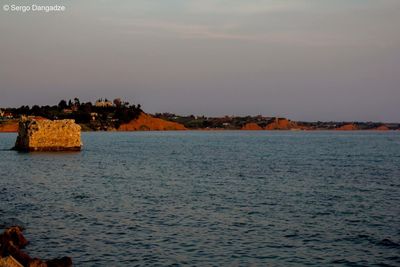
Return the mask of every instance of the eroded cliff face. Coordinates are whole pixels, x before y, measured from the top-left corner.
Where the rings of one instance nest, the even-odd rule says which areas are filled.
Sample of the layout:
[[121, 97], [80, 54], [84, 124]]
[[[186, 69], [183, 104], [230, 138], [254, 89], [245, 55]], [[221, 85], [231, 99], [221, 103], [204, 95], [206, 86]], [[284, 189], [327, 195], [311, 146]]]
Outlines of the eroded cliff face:
[[248, 123], [244, 125], [241, 129], [242, 130], [249, 130], [247, 131], [254, 130], [263, 130], [263, 128], [256, 123]]
[[386, 125], [383, 125], [379, 126], [372, 130], [381, 131], [389, 131], [390, 130]]
[[9, 121], [8, 121], [0, 123], [0, 132], [18, 132], [18, 121], [16, 120], [11, 120]]
[[55, 121], [47, 120], [23, 119], [19, 122], [18, 138], [15, 145], [15, 149], [21, 151], [80, 151], [82, 146], [81, 139], [81, 127], [72, 120], [53, 120]]
[[[0, 133], [3, 132], [18, 132], [19, 124], [19, 120], [17, 119], [11, 119], [13, 120], [8, 120], [0, 122]], [[47, 119], [40, 116], [30, 116], [29, 118], [37, 120], [45, 120]]]
[[164, 131], [173, 130], [171, 131], [178, 130], [186, 130], [186, 128], [181, 124], [174, 122], [172, 122], [153, 117], [145, 113], [141, 113], [139, 117], [136, 119], [130, 122], [125, 124], [121, 124], [119, 128], [118, 127], [118, 131]]
[[298, 125], [294, 122], [284, 118], [276, 118], [273, 122], [269, 123], [265, 128], [265, 130], [284, 130], [299, 129]]
[[359, 128], [354, 124], [346, 124], [344, 125], [339, 127], [334, 130], [343, 131], [352, 131], [359, 130]]

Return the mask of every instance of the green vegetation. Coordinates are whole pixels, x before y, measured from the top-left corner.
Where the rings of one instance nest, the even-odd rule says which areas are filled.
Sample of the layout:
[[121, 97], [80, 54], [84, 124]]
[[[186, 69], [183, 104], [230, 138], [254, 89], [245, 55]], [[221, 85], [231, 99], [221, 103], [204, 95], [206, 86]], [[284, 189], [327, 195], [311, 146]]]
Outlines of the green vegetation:
[[[10, 121], [17, 119], [21, 116], [38, 116], [49, 119], [73, 119], [82, 126], [82, 131], [117, 130], [121, 124], [129, 122], [139, 117], [142, 111], [140, 104], [136, 105], [132, 105], [117, 98], [112, 102], [106, 99], [99, 99], [93, 104], [90, 102], [82, 102], [77, 98], [71, 100], [61, 100], [58, 105], [50, 106], [41, 106], [35, 105], [31, 107], [27, 106], [22, 106], [18, 108], [12, 108], [0, 109], [0, 126], [5, 124]], [[256, 124], [256, 129], [297, 130], [322, 130], [347, 129], [368, 130], [380, 128], [383, 130], [400, 130], [400, 123], [365, 122], [323, 122], [319, 121], [315, 122], [291, 121], [284, 118], [269, 117], [261, 116], [231, 116], [217, 117], [195, 116], [194, 115], [184, 116], [168, 113], [157, 113], [153, 117], [182, 124], [189, 129], [213, 129], [236, 130], [241, 129], [248, 124]], [[144, 128], [141, 130], [150, 130]]]
[[10, 114], [15, 118], [22, 116], [38, 116], [49, 119], [74, 119], [77, 123], [81, 124], [84, 130], [110, 130], [118, 128], [122, 123], [126, 123], [138, 117], [142, 111], [140, 105], [130, 105], [126, 102], [122, 102], [120, 99], [116, 99], [112, 102], [100, 99], [94, 105], [90, 102], [82, 102], [82, 104], [78, 98], [76, 98], [67, 102], [66, 100], [61, 100], [58, 105], [50, 106], [49, 105], [43, 106], [34, 105], [30, 108], [29, 106], [22, 106], [18, 108], [7, 108], [2, 112]]
[[269, 117], [264, 117], [260, 115], [256, 116], [244, 116], [246, 117], [234, 116], [214, 117], [196, 116], [192, 115], [188, 116], [180, 116], [175, 114], [167, 113], [156, 113], [155, 117], [183, 124], [186, 128], [191, 129], [218, 129], [237, 130], [241, 128], [248, 123], [255, 123], [262, 127], [264, 127], [268, 124], [275, 120], [275, 118]]
[[[264, 129], [267, 125], [279, 120], [283, 120], [286, 118], [266, 117], [260, 115], [256, 116], [246, 116], [242, 117], [238, 116], [213, 117], [197, 116], [192, 115], [186, 116], [181, 116], [169, 113], [156, 113], [155, 117], [170, 121], [181, 123], [188, 129], [214, 129], [237, 130], [241, 129], [244, 126], [249, 123], [254, 123]], [[296, 121], [296, 129], [318, 130], [333, 130], [348, 124], [354, 124], [357, 129], [362, 130], [368, 130], [375, 129], [383, 125], [392, 130], [400, 129], [400, 124], [398, 123], [365, 122], [323, 122], [319, 121], [315, 122], [310, 122]]]

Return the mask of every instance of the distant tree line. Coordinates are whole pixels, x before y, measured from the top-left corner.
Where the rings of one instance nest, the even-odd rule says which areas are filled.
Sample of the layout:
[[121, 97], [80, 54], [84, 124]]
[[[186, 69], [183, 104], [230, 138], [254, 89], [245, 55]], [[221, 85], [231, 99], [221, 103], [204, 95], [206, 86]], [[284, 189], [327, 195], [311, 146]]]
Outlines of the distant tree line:
[[169, 113], [156, 113], [155, 117], [183, 124], [186, 128], [193, 129], [204, 129], [208, 128], [227, 129], [235, 130], [236, 129], [240, 129], [248, 123], [257, 123], [261, 127], [265, 127], [267, 124], [272, 122], [275, 118], [269, 117], [264, 117], [260, 115], [256, 116], [246, 116], [242, 117], [238, 116], [211, 117], [190, 115], [186, 116], [180, 116], [175, 114]]
[[[38, 116], [53, 120], [56, 119], [73, 119], [80, 124], [86, 124], [87, 127], [98, 130], [109, 127], [118, 128], [122, 123], [126, 123], [137, 118], [142, 111], [140, 104], [136, 105], [131, 105], [127, 102], [124, 102], [117, 98], [112, 103], [106, 99], [104, 100], [100, 99], [94, 105], [90, 102], [81, 102], [78, 97], [71, 100], [62, 100], [56, 105], [51, 106], [47, 105], [43, 106], [35, 105], [31, 107], [27, 106], [22, 106], [18, 108], [9, 108], [5, 109], [7, 112], [12, 113], [16, 118], [23, 115], [28, 116]], [[111, 103], [111, 105], [107, 106], [95, 105], [99, 102]]]

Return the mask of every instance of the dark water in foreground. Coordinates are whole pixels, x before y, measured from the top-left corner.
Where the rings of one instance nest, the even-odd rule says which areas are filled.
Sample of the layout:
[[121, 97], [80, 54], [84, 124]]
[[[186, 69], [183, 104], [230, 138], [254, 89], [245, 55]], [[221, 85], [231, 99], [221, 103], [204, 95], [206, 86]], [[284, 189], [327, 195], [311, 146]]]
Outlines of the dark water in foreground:
[[124, 133], [83, 133], [85, 148], [81, 153], [36, 153], [26, 154], [5, 150], [13, 146], [16, 134], [0, 134], [0, 222], [16, 217], [26, 225], [26, 236], [31, 242], [27, 250], [33, 256], [48, 258], [69, 255], [77, 266], [191, 265], [240, 266], [301, 266], [305, 265], [326, 266], [400, 266], [400, 133], [272, 132], [146, 132]]

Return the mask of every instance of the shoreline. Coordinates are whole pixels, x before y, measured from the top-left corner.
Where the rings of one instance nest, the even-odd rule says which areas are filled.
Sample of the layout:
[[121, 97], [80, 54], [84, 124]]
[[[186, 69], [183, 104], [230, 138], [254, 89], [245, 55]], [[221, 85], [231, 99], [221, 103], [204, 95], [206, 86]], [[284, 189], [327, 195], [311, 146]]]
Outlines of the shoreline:
[[[108, 131], [104, 130], [82, 131], [82, 133], [120, 133], [143, 132], [343, 132], [374, 132], [379, 133], [379, 132], [383, 133], [392, 132], [400, 132], [400, 129], [386, 130], [365, 129], [351, 130], [324, 129], [319, 129], [295, 130], [291, 129], [273, 130], [253, 130], [231, 129], [189, 129], [185, 130], [142, 130], [122, 131], [116, 130]], [[1, 131], [0, 129], [0, 134], [17, 134], [19, 131]]]
[[[225, 123], [216, 127], [191, 127], [186, 124], [171, 120], [158, 118], [148, 114], [142, 113], [138, 118], [115, 127], [93, 127], [93, 125], [86, 123], [79, 123], [82, 132], [134, 132], [138, 131], [142, 132], [149, 131], [273, 131], [289, 131], [293, 132], [298, 131], [333, 131], [348, 132], [371, 131], [377, 132], [400, 131], [400, 123], [365, 122], [298, 122], [285, 119], [277, 119], [273, 120], [268, 123], [255, 122], [241, 123]], [[0, 120], [0, 133], [17, 133], [19, 128], [19, 119]], [[39, 121], [48, 119], [40, 117], [32, 117]]]

